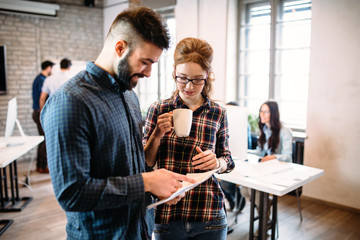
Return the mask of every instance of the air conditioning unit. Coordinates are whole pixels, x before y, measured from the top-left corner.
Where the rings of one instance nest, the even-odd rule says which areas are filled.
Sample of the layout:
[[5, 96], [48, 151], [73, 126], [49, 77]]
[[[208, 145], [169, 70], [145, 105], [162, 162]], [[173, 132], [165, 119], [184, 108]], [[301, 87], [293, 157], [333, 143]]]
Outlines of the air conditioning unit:
[[57, 12], [60, 8], [59, 4], [46, 3], [30, 1], [18, 0], [0, 0], [0, 12], [2, 13], [13, 14], [25, 15], [41, 17], [57, 17]]

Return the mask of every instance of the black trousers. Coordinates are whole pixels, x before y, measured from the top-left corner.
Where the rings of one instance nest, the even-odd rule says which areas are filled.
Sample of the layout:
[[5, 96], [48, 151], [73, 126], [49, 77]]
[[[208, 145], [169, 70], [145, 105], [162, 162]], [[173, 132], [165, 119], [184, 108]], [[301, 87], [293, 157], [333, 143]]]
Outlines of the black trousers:
[[[46, 145], [44, 140], [43, 142], [38, 145], [37, 156], [37, 162], [36, 167], [41, 169], [45, 169], [47, 166], [47, 160]], [[33, 120], [36, 124], [38, 129], [39, 135], [40, 135], [44, 136], [44, 132], [41, 125], [40, 120], [40, 111], [38, 110], [34, 110], [32, 116]]]

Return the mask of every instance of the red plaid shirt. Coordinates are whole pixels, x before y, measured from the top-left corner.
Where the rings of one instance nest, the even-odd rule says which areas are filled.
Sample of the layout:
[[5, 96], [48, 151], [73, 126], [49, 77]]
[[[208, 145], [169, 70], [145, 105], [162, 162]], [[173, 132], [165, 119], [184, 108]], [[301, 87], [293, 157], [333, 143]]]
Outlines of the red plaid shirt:
[[[217, 158], [223, 158], [227, 163], [227, 170], [224, 172], [229, 172], [233, 169], [235, 165], [231, 157], [228, 141], [229, 137], [226, 110], [208, 99], [206, 99], [203, 105], [193, 112], [193, 120], [191, 130], [189, 137], [177, 137], [174, 131], [167, 132], [161, 140], [157, 155], [157, 164], [158, 168], [164, 168], [182, 174], [204, 172], [200, 170], [194, 169], [191, 158], [197, 154], [196, 146], [198, 146], [204, 151], [209, 149], [216, 153]], [[183, 199], [175, 205], [171, 206], [164, 204], [157, 206], [155, 222], [161, 224], [177, 221], [194, 222], [206, 222], [211, 220], [218, 215], [219, 211], [224, 207], [224, 197], [218, 181], [213, 175], [211, 178], [195, 188], [189, 191]], [[177, 95], [177, 97], [160, 101], [153, 104], [149, 108], [145, 125], [143, 144], [145, 145], [155, 128], [158, 116], [164, 113], [170, 112], [177, 108], [188, 108]]]

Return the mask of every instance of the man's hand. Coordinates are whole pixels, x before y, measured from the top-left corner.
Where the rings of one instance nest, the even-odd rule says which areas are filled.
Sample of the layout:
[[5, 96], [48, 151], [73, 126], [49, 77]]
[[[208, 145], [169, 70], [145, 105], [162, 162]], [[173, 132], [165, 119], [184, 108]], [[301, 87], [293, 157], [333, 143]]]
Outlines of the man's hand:
[[196, 183], [196, 181], [181, 174], [176, 173], [169, 171], [165, 169], [161, 169], [150, 172], [142, 173], [145, 189], [146, 192], [150, 192], [155, 195], [161, 199], [167, 198], [177, 191], [178, 189], [182, 187], [182, 181], [184, 181], [192, 183]]

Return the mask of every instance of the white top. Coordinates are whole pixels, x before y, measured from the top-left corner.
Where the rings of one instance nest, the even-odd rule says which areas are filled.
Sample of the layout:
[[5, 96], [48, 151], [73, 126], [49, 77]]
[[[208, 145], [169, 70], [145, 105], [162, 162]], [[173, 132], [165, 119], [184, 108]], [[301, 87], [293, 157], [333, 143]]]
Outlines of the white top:
[[46, 78], [43, 84], [42, 88], [42, 92], [48, 93], [49, 97], [64, 83], [71, 78], [69, 71], [62, 71], [60, 72], [59, 72]]
[[255, 154], [256, 154], [263, 157], [263, 156], [268, 155], [274, 155], [278, 160], [286, 162], [292, 162], [292, 135], [291, 130], [287, 128], [282, 125], [281, 129], [280, 130], [280, 141], [279, 145], [274, 153], [271, 152], [271, 148], [268, 146], [268, 142], [270, 137], [272, 133], [271, 129], [268, 128], [267, 125], [264, 125], [263, 129], [266, 137], [266, 141], [264, 145], [264, 149], [261, 149], [260, 144], [258, 144], [256, 150]]

